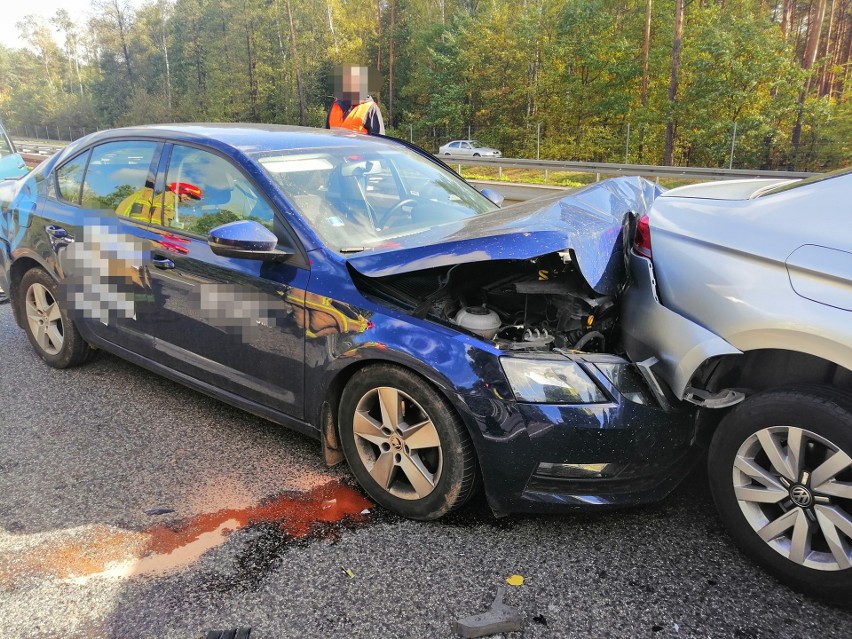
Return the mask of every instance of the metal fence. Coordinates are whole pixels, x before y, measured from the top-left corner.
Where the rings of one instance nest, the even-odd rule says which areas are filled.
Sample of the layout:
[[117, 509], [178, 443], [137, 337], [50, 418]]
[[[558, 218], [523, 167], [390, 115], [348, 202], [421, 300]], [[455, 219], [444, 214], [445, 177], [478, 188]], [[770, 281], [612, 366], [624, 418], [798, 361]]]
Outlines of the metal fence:
[[[666, 131], [666, 123], [636, 123], [625, 121], [616, 123], [595, 123], [557, 127], [540, 123], [532, 123], [525, 129], [500, 126], [434, 126], [416, 122], [408, 123], [389, 130], [389, 134], [408, 140], [433, 153], [442, 145], [456, 139], [475, 139], [485, 145], [499, 149], [507, 157], [588, 162], [663, 165]], [[822, 138], [815, 129], [805, 127], [800, 145], [794, 149], [788, 135], [767, 127], [766, 122], [750, 121], [736, 122], [710, 122], [697, 126], [683, 126], [677, 127], [672, 165], [728, 168], [806, 170], [826, 171], [838, 167], [852, 159], [836, 157], [830, 140]]]

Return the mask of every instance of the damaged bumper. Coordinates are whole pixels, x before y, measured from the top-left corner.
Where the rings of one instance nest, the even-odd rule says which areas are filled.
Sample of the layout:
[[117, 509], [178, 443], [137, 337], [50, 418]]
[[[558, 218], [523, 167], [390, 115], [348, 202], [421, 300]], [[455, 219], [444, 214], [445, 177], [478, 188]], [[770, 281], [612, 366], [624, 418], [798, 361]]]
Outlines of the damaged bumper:
[[[569, 403], [544, 403], [466, 398], [468, 405], [477, 422], [479, 455], [489, 504], [497, 515], [519, 512], [540, 513], [559, 512], [578, 507], [601, 506], [631, 506], [661, 500], [683, 479], [704, 448], [696, 422], [694, 406], [680, 403], [667, 409], [662, 407], [634, 365], [616, 356], [563, 353], [562, 361], [578, 367], [598, 390], [599, 394], [582, 393], [577, 401]], [[529, 378], [540, 380], [548, 377], [538, 369]], [[509, 377], [517, 400], [519, 382]], [[534, 395], [536, 391], [524, 386], [523, 392]], [[549, 356], [543, 362], [558, 362], [555, 356]]]

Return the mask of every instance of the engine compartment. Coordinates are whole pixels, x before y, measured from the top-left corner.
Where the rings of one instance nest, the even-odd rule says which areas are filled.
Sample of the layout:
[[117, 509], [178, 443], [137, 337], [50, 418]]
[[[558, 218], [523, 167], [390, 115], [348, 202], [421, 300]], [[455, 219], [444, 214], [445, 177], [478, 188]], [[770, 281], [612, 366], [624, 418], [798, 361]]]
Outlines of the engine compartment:
[[378, 278], [356, 277], [356, 282], [365, 294], [375, 295], [420, 318], [428, 318], [492, 341], [498, 348], [509, 351], [539, 351], [557, 348], [593, 352], [618, 352], [617, 305], [613, 297], [598, 294], [590, 288], [576, 266], [572, 252], [566, 251], [526, 260], [490, 260], [429, 269]]

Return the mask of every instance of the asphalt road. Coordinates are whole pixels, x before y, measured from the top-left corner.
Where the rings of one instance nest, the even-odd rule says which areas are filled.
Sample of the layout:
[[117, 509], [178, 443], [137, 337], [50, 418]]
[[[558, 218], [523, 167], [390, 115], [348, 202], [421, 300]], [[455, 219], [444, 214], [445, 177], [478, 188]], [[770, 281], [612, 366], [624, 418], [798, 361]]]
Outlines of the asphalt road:
[[522, 612], [525, 628], [506, 637], [850, 637], [852, 612], [830, 607], [792, 592], [743, 558], [721, 529], [700, 472], [693, 474], [666, 502], [651, 508], [495, 520], [481, 507], [439, 523], [413, 523], [372, 508], [348, 483], [346, 469], [323, 466], [318, 443], [174, 384], [109, 355], [78, 370], [54, 371], [37, 360], [6, 303], [0, 312], [0, 637], [197, 638], [207, 630], [251, 626], [253, 639], [276, 637], [452, 637], [451, 621], [484, 610], [509, 575], [523, 575], [523, 586], [506, 586], [506, 602]]

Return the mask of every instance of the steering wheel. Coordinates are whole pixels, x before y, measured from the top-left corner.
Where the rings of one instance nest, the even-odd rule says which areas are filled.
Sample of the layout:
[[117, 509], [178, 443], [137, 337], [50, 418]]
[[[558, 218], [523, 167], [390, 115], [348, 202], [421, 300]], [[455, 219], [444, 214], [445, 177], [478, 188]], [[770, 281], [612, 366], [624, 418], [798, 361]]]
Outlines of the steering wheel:
[[381, 228], [385, 228], [394, 219], [402, 216], [402, 211], [403, 207], [416, 205], [417, 201], [411, 198], [406, 198], [399, 202], [386, 212], [379, 224]]

